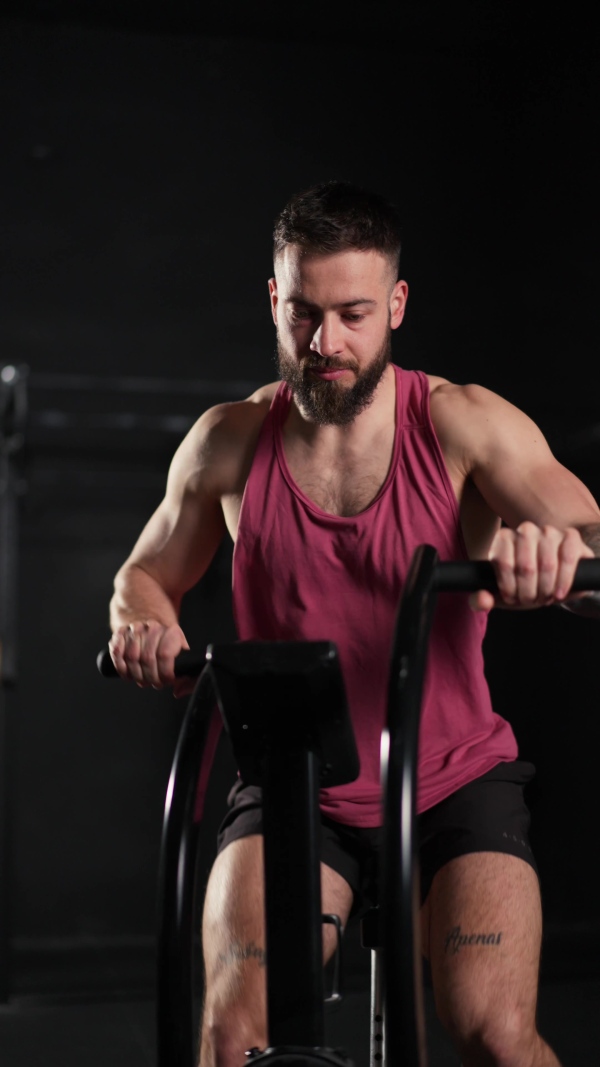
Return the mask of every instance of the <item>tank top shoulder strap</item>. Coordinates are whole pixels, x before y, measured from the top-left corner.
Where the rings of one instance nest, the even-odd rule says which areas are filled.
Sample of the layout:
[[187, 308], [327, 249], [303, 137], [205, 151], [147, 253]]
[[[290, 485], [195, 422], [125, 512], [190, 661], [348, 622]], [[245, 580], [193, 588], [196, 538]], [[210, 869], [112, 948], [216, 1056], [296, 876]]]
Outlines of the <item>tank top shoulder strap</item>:
[[287, 383], [281, 381], [273, 397], [269, 412], [269, 417], [273, 426], [274, 435], [278, 439], [280, 438], [282, 427], [290, 408], [292, 397], [291, 391]]
[[280, 438], [282, 426], [288, 411], [291, 400], [291, 394], [285, 383], [281, 382], [273, 396], [269, 409], [263, 421], [259, 434], [252, 463], [251, 474], [256, 473], [255, 468], [260, 472], [264, 467], [264, 465], [272, 462], [274, 454], [274, 442]]
[[259, 531], [264, 517], [265, 499], [265, 486], [273, 485], [278, 473], [277, 454], [277, 441], [281, 433], [281, 427], [290, 401], [284, 383], [281, 383], [275, 393], [260, 429], [242, 498], [238, 526], [236, 546], [246, 536]]
[[422, 371], [406, 370], [395, 365], [397, 398], [397, 428], [405, 429], [428, 426], [427, 407], [429, 395], [429, 384], [427, 376]]

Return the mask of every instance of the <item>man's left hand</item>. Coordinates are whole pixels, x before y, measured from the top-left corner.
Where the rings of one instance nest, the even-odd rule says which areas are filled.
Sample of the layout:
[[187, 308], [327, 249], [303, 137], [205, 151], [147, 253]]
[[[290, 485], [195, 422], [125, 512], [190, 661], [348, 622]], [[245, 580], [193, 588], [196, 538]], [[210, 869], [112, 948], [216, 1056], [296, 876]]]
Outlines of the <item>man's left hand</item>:
[[526, 520], [515, 529], [503, 528], [495, 535], [488, 558], [493, 562], [498, 584], [498, 595], [482, 590], [470, 596], [471, 607], [480, 611], [499, 606], [516, 609], [531, 609], [563, 602], [569, 595], [577, 565], [582, 558], [594, 558], [594, 552], [582, 539], [581, 535], [575, 527], [560, 529], [547, 525], [541, 527]]

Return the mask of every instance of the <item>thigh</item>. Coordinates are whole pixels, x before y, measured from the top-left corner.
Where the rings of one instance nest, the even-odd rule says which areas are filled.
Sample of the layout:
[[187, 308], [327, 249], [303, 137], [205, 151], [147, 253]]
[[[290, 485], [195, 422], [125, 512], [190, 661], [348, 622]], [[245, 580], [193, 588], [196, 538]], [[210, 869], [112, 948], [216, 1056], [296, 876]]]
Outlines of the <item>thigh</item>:
[[[216, 980], [225, 978], [231, 994], [250, 977], [254, 978], [261, 998], [264, 994], [264, 974], [266, 963], [266, 951], [264, 921], [263, 835], [254, 834], [232, 841], [218, 854], [211, 872], [205, 896], [202, 935], [207, 985]], [[352, 904], [353, 895], [350, 887], [338, 873], [321, 863], [322, 911], [338, 914], [345, 926]], [[335, 947], [335, 930], [326, 924], [323, 931], [324, 959], [329, 959]]]
[[441, 1020], [452, 1033], [464, 1036], [476, 1031], [512, 1028], [534, 1032], [541, 939], [541, 909], [538, 877], [530, 864], [515, 856], [492, 852], [476, 852], [450, 860], [436, 875], [422, 912], [423, 944], [430, 961], [436, 1006]]

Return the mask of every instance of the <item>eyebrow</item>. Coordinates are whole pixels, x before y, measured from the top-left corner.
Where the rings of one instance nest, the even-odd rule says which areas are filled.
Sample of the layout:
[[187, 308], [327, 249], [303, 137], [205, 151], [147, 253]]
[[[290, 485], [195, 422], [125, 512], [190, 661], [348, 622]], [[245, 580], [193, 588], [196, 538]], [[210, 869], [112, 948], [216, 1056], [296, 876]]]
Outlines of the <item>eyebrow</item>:
[[[333, 305], [334, 309], [341, 308], [347, 308], [359, 305], [376, 305], [377, 301], [369, 298], [357, 298], [352, 300]], [[286, 303], [291, 303], [300, 304], [308, 308], [318, 307], [298, 296], [292, 296], [287, 299]]]

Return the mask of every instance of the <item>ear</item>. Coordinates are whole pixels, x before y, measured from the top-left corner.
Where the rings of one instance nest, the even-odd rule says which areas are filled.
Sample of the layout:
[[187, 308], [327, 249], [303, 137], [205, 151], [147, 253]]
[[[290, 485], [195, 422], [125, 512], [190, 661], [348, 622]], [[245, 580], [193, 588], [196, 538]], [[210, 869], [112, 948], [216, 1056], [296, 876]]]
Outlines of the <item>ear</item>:
[[277, 327], [277, 305], [278, 301], [277, 284], [275, 277], [272, 277], [268, 282], [270, 301], [273, 320]]
[[392, 329], [396, 329], [401, 323], [404, 316], [408, 294], [408, 285], [404, 280], [400, 280], [395, 284], [390, 297], [390, 324]]

